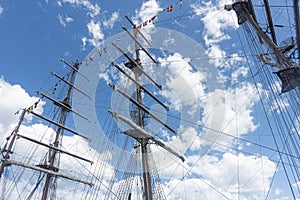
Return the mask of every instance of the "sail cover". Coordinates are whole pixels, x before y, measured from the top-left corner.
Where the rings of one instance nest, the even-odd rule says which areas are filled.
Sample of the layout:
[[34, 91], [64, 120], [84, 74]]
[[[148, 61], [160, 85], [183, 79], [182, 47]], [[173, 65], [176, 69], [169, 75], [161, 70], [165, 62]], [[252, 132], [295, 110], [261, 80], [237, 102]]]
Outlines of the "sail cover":
[[275, 72], [280, 79], [282, 83], [281, 93], [284, 93], [296, 88], [300, 86], [300, 67], [290, 67], [288, 68], [282, 69], [277, 72]]

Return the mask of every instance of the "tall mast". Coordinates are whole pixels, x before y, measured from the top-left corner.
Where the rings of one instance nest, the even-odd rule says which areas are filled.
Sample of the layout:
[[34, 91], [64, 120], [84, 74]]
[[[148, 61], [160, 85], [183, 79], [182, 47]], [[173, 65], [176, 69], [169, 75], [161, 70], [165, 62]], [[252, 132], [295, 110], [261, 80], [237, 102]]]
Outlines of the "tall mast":
[[[70, 102], [71, 98], [72, 86], [74, 82], [76, 72], [77, 72], [79, 64], [75, 63], [74, 67], [76, 68], [74, 70], [72, 67], [72, 72], [71, 77], [69, 83], [70, 83], [68, 88], [67, 95], [63, 101], [62, 103], [66, 106], [70, 108], [71, 108]], [[49, 189], [52, 184], [56, 184], [56, 177], [55, 177], [51, 174], [47, 173], [47, 174], [43, 191], [42, 200], [46, 200], [48, 196], [49, 192]], [[50, 153], [49, 165], [46, 167], [53, 170], [54, 171], [58, 171], [59, 163], [55, 162], [59, 159], [58, 156], [58, 152], [60, 151], [55, 150], [51, 150]], [[56, 148], [58, 148], [61, 141], [62, 131], [63, 133], [63, 129], [62, 127], [58, 127], [56, 133], [55, 139], [53, 145]], [[59, 119], [59, 124], [64, 125], [66, 120], [66, 118], [68, 111], [65, 107], [61, 107], [61, 111]]]
[[254, 19], [253, 15], [254, 15], [253, 11], [250, 10], [249, 2], [245, 1], [237, 1], [237, 2], [230, 5], [225, 5], [225, 10], [229, 11], [233, 9], [236, 13], [238, 18], [238, 24], [242, 24], [246, 21], [248, 21], [255, 30], [260, 38], [269, 46], [275, 55], [279, 63], [278, 67], [282, 69], [286, 67], [291, 67], [292, 65], [291, 61], [280, 51], [274, 41], [269, 38], [261, 29], [257, 24], [257, 23]]
[[300, 46], [300, 29], [299, 12], [299, 0], [295, 0], [293, 1], [294, 15], [295, 24], [296, 36], [296, 40], [298, 55], [299, 63], [300, 65], [300, 48], [299, 50]]
[[18, 124], [15, 129], [14, 129], [12, 133], [12, 137], [8, 147], [7, 149], [3, 149], [6, 151], [4, 157], [3, 155], [3, 159], [1, 163], [0, 170], [0, 177], [2, 176], [4, 169], [6, 165], [5, 159], [6, 160], [7, 158], [8, 160], [10, 156], [8, 155], [12, 152], [12, 148], [15, 142], [17, 135], [17, 134], [22, 123], [26, 112], [26, 109], [23, 109], [23, 110], [20, 117]]
[[273, 22], [272, 18], [271, 13], [269, 2], [268, 0], [264, 0], [266, 15], [267, 13], [268, 27], [270, 30], [271, 35], [272, 39], [272, 41], [275, 42], [273, 43], [277, 45], [277, 41], [274, 28]]
[[[275, 31], [272, 35], [272, 41], [265, 32], [261, 30], [254, 18], [255, 14], [251, 8], [251, 1], [245, 1], [239, 0], [234, 3], [229, 5], [225, 5], [225, 9], [228, 11], [234, 10], [235, 11], [240, 25], [248, 21], [252, 27], [256, 32], [261, 40], [265, 42], [267, 46], [271, 49], [272, 53], [271, 55], [275, 58], [276, 62], [274, 64], [272, 61], [266, 54], [262, 54], [256, 55], [260, 60], [266, 64], [273, 67], [279, 68], [278, 72], [274, 72], [282, 82], [281, 87], [281, 93], [284, 93], [294, 89], [300, 87], [300, 65], [299, 67], [300, 59], [300, 53], [299, 49], [300, 43], [300, 38], [299, 6], [299, 0], [294, 0], [294, 9], [296, 32], [297, 47], [298, 51], [299, 63], [297, 64], [293, 62], [290, 58], [285, 55], [285, 52], [294, 47], [294, 44], [290, 44], [282, 49], [276, 45]], [[273, 24], [271, 20], [271, 15], [268, 18], [270, 28], [272, 29], [271, 24]], [[270, 15], [270, 9], [266, 8], [267, 15]], [[269, 2], [265, 0], [265, 4], [269, 7], [268, 3]]]
[[[146, 200], [152, 200], [152, 195], [151, 180], [149, 167], [148, 154], [148, 150], [147, 152], [149, 139], [147, 138], [141, 138], [141, 143], [140, 141], [142, 156], [143, 177], [143, 178], [145, 197]], [[137, 42], [137, 29], [134, 25], [134, 35], [136, 59], [137, 64], [141, 66], [139, 50], [139, 47]], [[143, 111], [140, 107], [136, 107], [138, 108], [137, 124], [142, 128], [144, 128], [144, 120]], [[142, 93], [141, 87], [137, 85], [136, 88], [137, 102], [142, 105], [142, 96], [141, 91]], [[135, 81], [139, 83], [139, 81], [141, 74], [138, 70], [134, 70], [135, 77]]]
[[144, 71], [140, 58], [140, 50], [144, 51], [147, 56], [156, 64], [157, 64], [156, 60], [151, 56], [138, 40], [137, 34], [140, 34], [143, 39], [150, 45], [150, 44], [144, 36], [130, 19], [126, 15], [126, 17], [133, 27], [133, 34], [129, 31], [123, 25], [122, 27], [129, 35], [133, 39], [134, 43], [135, 53], [135, 60], [131, 57], [122, 49], [116, 44], [112, 42], [112, 45], [124, 55], [129, 61], [123, 65], [134, 73], [134, 77], [132, 77], [123, 70], [119, 65], [113, 62], [111, 64], [115, 67], [127, 77], [136, 85], [135, 90], [136, 98], [133, 98], [125, 92], [118, 88], [114, 85], [110, 84], [111, 88], [116, 91], [126, 98], [136, 106], [135, 122], [111, 110], [108, 111], [117, 119], [119, 119], [125, 123], [132, 128], [122, 132], [129, 136], [134, 138], [140, 145], [141, 150], [142, 174], [143, 178], [142, 182], [143, 186], [143, 200], [151, 200], [155, 197], [154, 193], [156, 190], [156, 185], [152, 183], [150, 170], [149, 145], [154, 143], [180, 159], [184, 162], [184, 157], [172, 150], [171, 148], [164, 144], [164, 142], [157, 139], [145, 130], [145, 124], [144, 117], [145, 119], [145, 114], [154, 120], [158, 122], [170, 131], [175, 135], [178, 133], [156, 116], [145, 106], [143, 104], [143, 100], [142, 91], [149, 95], [149, 96], [167, 110], [170, 108], [152, 94], [143, 86], [140, 82], [141, 75], [145, 75], [151, 82], [161, 90], [162, 86], [155, 81], [151, 76]]
[[[61, 149], [60, 145], [62, 138], [63, 131], [65, 130], [86, 140], [90, 142], [90, 139], [83, 135], [71, 129], [64, 126], [66, 118], [68, 112], [72, 112], [77, 115], [89, 121], [87, 118], [72, 109], [70, 104], [71, 100], [72, 89], [76, 88], [76, 90], [80, 91], [80, 89], [74, 86], [75, 75], [78, 71], [78, 61], [73, 66], [69, 66], [73, 69], [72, 70], [70, 81], [67, 81], [68, 86], [69, 85], [66, 97], [62, 102], [56, 100], [50, 97], [46, 94], [37, 91], [38, 94], [52, 101], [55, 105], [60, 107], [61, 109], [58, 122], [52, 120], [45, 117], [34, 112], [32, 108], [24, 109], [20, 117], [18, 124], [15, 128], [11, 134], [10, 138], [7, 139], [8, 141], [2, 150], [2, 161], [0, 167], [0, 178], [3, 173], [6, 166], [10, 166], [13, 165], [41, 172], [46, 174], [45, 182], [43, 190], [41, 199], [44, 200], [49, 199], [49, 194], [51, 199], [54, 197], [50, 195], [50, 188], [55, 192], [52, 186], [56, 184], [57, 177], [59, 177], [70, 180], [93, 186], [93, 183], [65, 174], [59, 173], [59, 157], [60, 153], [82, 160], [89, 163], [93, 164], [93, 161], [75, 154], [69, 152]], [[47, 144], [33, 138], [29, 136], [23, 135], [18, 133], [26, 112], [34, 115], [56, 126], [57, 128], [55, 138], [53, 144]], [[9, 155], [13, 153], [13, 147], [16, 142], [16, 138], [21, 138], [30, 142], [38, 145], [43, 146], [49, 149], [49, 157], [43, 164], [33, 165], [25, 162], [21, 162], [13, 159]], [[32, 196], [32, 195], [36, 190], [34, 189], [28, 197]], [[42, 181], [38, 181], [36, 188], [40, 183]], [[62, 62], [68, 64], [66, 61], [62, 60]]]

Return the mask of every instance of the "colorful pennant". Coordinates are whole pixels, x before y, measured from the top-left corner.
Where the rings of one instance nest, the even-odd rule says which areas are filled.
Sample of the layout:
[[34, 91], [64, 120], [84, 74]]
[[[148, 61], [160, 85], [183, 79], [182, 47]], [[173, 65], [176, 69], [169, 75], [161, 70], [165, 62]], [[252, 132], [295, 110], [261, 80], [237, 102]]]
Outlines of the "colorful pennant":
[[173, 8], [173, 5], [172, 5], [168, 7], [166, 11], [168, 12], [172, 12]]
[[153, 24], [156, 17], [163, 12], [172, 12], [173, 10], [173, 6], [178, 4], [178, 2], [180, 6], [180, 10], [182, 6], [182, 1], [184, 0], [180, 0], [175, 2], [174, 3], [161, 11], [160, 11], [155, 15], [149, 19], [140, 24], [136, 26], [138, 29], [142, 29], [141, 28], [146, 26], [151, 23]]

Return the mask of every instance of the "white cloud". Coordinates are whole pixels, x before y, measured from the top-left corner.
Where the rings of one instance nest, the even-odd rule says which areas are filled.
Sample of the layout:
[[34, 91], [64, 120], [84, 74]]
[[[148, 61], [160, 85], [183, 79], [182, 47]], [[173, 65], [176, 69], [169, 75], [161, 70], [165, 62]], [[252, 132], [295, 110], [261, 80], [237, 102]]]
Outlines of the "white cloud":
[[[245, 82], [241, 84], [238, 88], [225, 90], [214, 90], [211, 94], [213, 101], [205, 101], [202, 103], [203, 107], [203, 117], [202, 122], [205, 126], [210, 128], [212, 130], [205, 130], [204, 135], [207, 140], [202, 145], [209, 145], [211, 149], [216, 149], [223, 152], [226, 151], [234, 145], [234, 138], [235, 137], [240, 137], [253, 131], [258, 127], [254, 123], [254, 117], [252, 116], [252, 112], [254, 105], [259, 101], [259, 96], [254, 85]], [[221, 134], [221, 132], [234, 136], [234, 137], [231, 137]], [[223, 145], [214, 145], [214, 143], [220, 143]]]
[[[136, 16], [132, 19], [136, 25], [142, 24], [144, 22], [149, 20], [160, 11], [164, 10], [160, 7], [160, 6], [156, 0], [148, 0], [150, 1], [145, 1], [142, 5], [140, 9], [135, 11], [136, 12]], [[141, 31], [146, 38], [150, 41], [151, 41], [151, 37], [150, 34], [152, 30], [155, 25], [152, 23], [148, 23], [145, 27], [141, 29]]]
[[[98, 15], [99, 15], [101, 9], [100, 8], [98, 4], [92, 4], [90, 1], [86, 0], [62, 0], [63, 3], [69, 3], [75, 6], [82, 6], [88, 10], [88, 15], [93, 18], [97, 16]], [[61, 5], [60, 1], [58, 4]]]
[[195, 14], [196, 15], [202, 17], [201, 19], [203, 22], [205, 29], [205, 37], [209, 38], [210, 39], [206, 42], [215, 42], [213, 43], [219, 42], [226, 39], [228, 39], [231, 37], [229, 35], [225, 33], [225, 30], [231, 27], [231, 28], [237, 26], [237, 21], [233, 21], [231, 17], [227, 17], [233, 13], [230, 13], [224, 9], [219, 9], [220, 7], [224, 7], [225, 4], [232, 3], [232, 1], [226, 0], [220, 0], [222, 1], [218, 1], [218, 5], [212, 5], [211, 1], [199, 3], [192, 4], [191, 6]]
[[204, 27], [203, 36], [205, 43], [208, 47], [208, 55], [212, 58], [214, 58], [210, 61], [219, 67], [227, 64], [226, 60], [227, 54], [218, 44], [223, 41], [230, 39], [230, 35], [225, 31], [234, 28], [238, 26], [236, 17], [230, 17], [234, 12], [229, 12], [224, 9], [220, 9], [226, 4], [233, 2], [230, 0], [220, 0], [217, 5], [213, 5], [211, 1], [196, 3], [192, 4], [191, 6], [196, 17], [199, 17], [202, 22]]
[[83, 37], [82, 40], [83, 49], [84, 49], [87, 43], [87, 40], [89, 40], [85, 37]]
[[[169, 99], [170, 102], [173, 102], [171, 106], [175, 106], [174, 109], [178, 111], [180, 110], [180, 106], [184, 105], [193, 107], [191, 110], [196, 110], [196, 106], [199, 106], [195, 102], [198, 98], [204, 94], [205, 86], [200, 82], [204, 80], [205, 76], [202, 72], [196, 71], [193, 70], [191, 65], [178, 53], [174, 53], [174, 54], [167, 57], [166, 59], [158, 58], [158, 60], [161, 64], [162, 69], [165, 69], [167, 74], [169, 74], [168, 77], [163, 77], [166, 86], [170, 91], [166, 90], [162, 90], [162, 95]], [[169, 93], [171, 91], [178, 96], [175, 96]]]
[[100, 23], [98, 22], [93, 21], [95, 20], [91, 20], [87, 25], [89, 33], [91, 34], [92, 38], [87, 40], [94, 46], [98, 46], [96, 45], [98, 44], [104, 39], [104, 35], [101, 29]]
[[[39, 97], [31, 97], [21, 86], [17, 84], [13, 85], [3, 79], [5, 78], [1, 76], [0, 81], [0, 100], [1, 98], [0, 111], [1, 115], [0, 116], [0, 133], [1, 133], [0, 137], [3, 138], [7, 137], [8, 131], [10, 131], [16, 123], [18, 120], [19, 115], [15, 115], [14, 113], [21, 108], [21, 109], [26, 108], [27, 108], [33, 104], [38, 101]], [[38, 107], [34, 110], [38, 113], [42, 113], [43, 109], [42, 106], [46, 104], [43, 101], [38, 104]], [[32, 117], [26, 117], [26, 119], [30, 121]]]
[[[91, 36], [92, 37], [88, 39], [87, 37], [82, 37], [83, 49], [84, 51], [86, 44], [90, 44], [93, 46], [95, 46], [104, 39], [104, 35], [101, 29], [101, 24], [97, 20], [97, 16], [99, 16], [101, 10], [100, 6], [96, 3], [92, 3], [88, 0], [60, 0], [57, 2], [58, 6], [62, 7], [66, 3], [70, 4], [75, 7], [81, 8], [85, 11], [87, 11], [87, 15], [89, 16], [90, 20], [87, 24], [88, 32]], [[63, 17], [59, 15], [58, 17], [61, 25], [66, 26], [68, 22], [69, 23], [73, 21], [73, 18], [67, 16]], [[117, 17], [113, 13], [112, 20], [114, 20], [113, 16], [114, 17]], [[110, 21], [113, 22], [115, 21]]]
[[[196, 195], [197, 191], [201, 191], [201, 195], [210, 199], [224, 199], [224, 196], [220, 195], [220, 193], [226, 196], [230, 199], [235, 199], [239, 197], [241, 199], [263, 199], [270, 186], [271, 179], [276, 169], [276, 164], [271, 161], [266, 157], [248, 156], [241, 154], [236, 155], [231, 153], [226, 153], [221, 156], [222, 157], [205, 155], [200, 160], [198, 155], [190, 156], [187, 161], [192, 168], [192, 173], [198, 174], [197, 175], [202, 178], [194, 179], [186, 179], [187, 181], [192, 180], [195, 184], [187, 194], [190, 195]], [[183, 181], [182, 185], [184, 185]]]
[[[92, 164], [73, 158], [70, 156], [65, 154], [61, 154], [60, 161], [60, 173], [66, 174], [70, 176], [80, 178], [86, 180], [91, 180], [95, 174], [99, 174], [99, 166], [105, 165], [107, 167], [105, 171], [102, 172], [102, 182], [97, 183], [96, 188], [101, 184], [109, 185], [105, 181], [113, 176], [113, 169], [108, 163], [112, 157], [110, 152], [99, 153], [94, 149], [90, 147], [87, 141], [78, 136], [67, 136], [67, 133], [62, 140], [62, 149], [71, 153], [79, 155], [94, 162], [93, 166]], [[1, 76], [0, 81], [0, 97], [1, 101], [0, 108], [0, 124], [1, 142], [6, 141], [5, 139], [15, 127], [18, 120], [18, 115], [13, 114], [20, 108], [27, 108], [40, 98], [30, 96], [21, 86], [16, 84], [14, 85], [6, 81]], [[48, 154], [49, 149], [45, 147], [29, 141], [20, 137], [18, 137], [13, 148], [14, 153], [10, 155], [11, 159], [31, 165], [41, 164]], [[26, 114], [28, 120], [23, 121], [18, 133], [22, 135], [38, 141], [48, 145], [53, 143], [56, 134], [55, 130], [41, 123], [40, 119], [36, 118], [34, 125], [31, 120], [32, 118], [31, 114]], [[28, 183], [28, 179], [38, 180], [38, 173], [33, 170], [25, 170], [21, 173], [22, 177], [19, 179], [15, 177], [18, 181], [12, 181], [8, 178], [6, 182], [6, 186], [11, 186], [11, 196], [8, 198], [19, 198], [17, 191], [19, 187], [22, 187], [23, 195], [28, 196], [34, 187], [36, 183], [35, 181]], [[68, 195], [67, 199], [76, 198], [78, 195], [83, 196], [85, 185], [72, 182], [62, 178], [58, 178], [58, 184], [59, 188], [57, 192], [58, 197], [65, 197], [64, 194], [70, 194], [70, 188], [78, 188], [72, 191], [72, 195]], [[38, 105], [38, 107], [34, 109], [35, 112], [42, 113], [45, 102], [41, 101]], [[19, 170], [20, 168], [13, 165], [5, 169], [9, 170]], [[1, 181], [0, 188], [5, 181]], [[39, 187], [37, 190], [41, 191], [42, 187]], [[10, 142], [12, 137], [7, 141]], [[1, 148], [5, 145], [2, 143]]]
[[66, 16], [64, 17], [60, 15], [58, 15], [59, 22], [62, 26], [66, 27], [67, 23], [69, 23], [73, 22], [73, 19], [70, 17]]
[[111, 29], [113, 28], [114, 24], [118, 19], [119, 17], [119, 13], [117, 12], [113, 12], [111, 18], [108, 18], [110, 19], [104, 21], [103, 23], [103, 27], [104, 26]]
[[149, 19], [155, 15], [160, 11], [162, 11], [162, 8], [161, 8], [156, 0], [150, 0], [145, 2], [144, 2], [141, 7], [139, 11], [137, 9], [136, 12], [136, 17], [143, 22]]

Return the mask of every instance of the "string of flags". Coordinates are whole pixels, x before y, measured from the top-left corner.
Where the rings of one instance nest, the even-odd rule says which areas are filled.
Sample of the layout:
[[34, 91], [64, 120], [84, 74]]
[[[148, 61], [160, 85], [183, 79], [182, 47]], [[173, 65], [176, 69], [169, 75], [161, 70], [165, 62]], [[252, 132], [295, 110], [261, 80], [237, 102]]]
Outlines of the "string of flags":
[[149, 19], [138, 25], [137, 28], [140, 29], [143, 27], [144, 27], [151, 23], [153, 24], [155, 19], [156, 19], [157, 16], [164, 12], [171, 12], [173, 11], [173, 7], [178, 4], [180, 5], [180, 10], [182, 6], [182, 1], [184, 0], [180, 0], [175, 2], [174, 3], [161, 11], [160, 11], [155, 15], [153, 16]]
[[[89, 57], [87, 58], [82, 62], [86, 65], [88, 65], [92, 63], [93, 62], [96, 55], [97, 54], [99, 55], [97, 56], [101, 57], [105, 54], [107, 54], [109, 50], [108, 51], [108, 47], [104, 46], [106, 47], [101, 48], [97, 50], [97, 52], [96, 54], [95, 52]], [[121, 42], [121, 37], [123, 37], [126, 35], [121, 35], [121, 36], [117, 38], [115, 43], [118, 44], [122, 43]]]
[[[38, 104], [40, 103], [43, 98], [42, 96], [41, 99], [40, 97], [37, 101], [27, 108], [27, 109], [31, 111], [35, 108], [37, 108]], [[18, 115], [19, 114], [21, 109], [19, 108], [14, 114], [14, 115]]]
[[[137, 28], [140, 29], [143, 27], [147, 26], [148, 24], [153, 23], [157, 16], [164, 12], [172, 12], [175, 5], [179, 4], [181, 10], [183, 0], [180, 0], [175, 2], [174, 3], [161, 11], [160, 11], [149, 19], [138, 25]], [[47, 96], [52, 92], [53, 95], [56, 92], [57, 88], [61, 83], [62, 80], [59, 80], [52, 88], [45, 93], [46, 97]], [[94, 61], [95, 53], [94, 53], [88, 58], [87, 58], [82, 62], [80, 62], [80, 66], [84, 61], [85, 66], [90, 64]], [[41, 97], [34, 103], [29, 107], [28, 106], [28, 110], [32, 111], [35, 108], [37, 108], [38, 104], [42, 101], [43, 97]], [[98, 50], [97, 52], [100, 58], [105, 52], [105, 55], [108, 51], [108, 48], [106, 47], [103, 48]], [[121, 38], [120, 37], [116, 39], [116, 44], [118, 44], [121, 42]], [[15, 115], [19, 114], [21, 109], [19, 109], [14, 113]], [[6, 138], [7, 142], [10, 139], [11, 135]]]
[[[58, 80], [54, 86], [45, 93], [45, 94], [47, 97], [50, 93], [55, 94], [56, 91], [59, 85], [61, 84], [62, 80]], [[44, 97], [42, 97], [40, 98], [30, 106], [27, 109], [31, 111], [35, 108], [37, 108], [38, 104], [41, 102]], [[15, 115], [19, 114], [21, 109], [19, 109], [14, 113]], [[66, 76], [69, 76], [69, 73], [67, 73]], [[61, 78], [64, 79], [65, 79], [65, 77]]]
[[[90, 64], [94, 61], [95, 53], [94, 53], [88, 58], [87, 58], [83, 61], [85, 65], [89, 65]], [[99, 49], [97, 52], [100, 58], [103, 54], [104, 53], [102, 52], [107, 53], [108, 49], [107, 51], [107, 47], [102, 48], [104, 49]]]
[[[151, 23], [153, 23], [157, 16], [164, 12], [172, 12], [174, 7], [179, 4], [180, 9], [181, 9], [183, 0], [177, 0], [171, 5], [170, 5], [161, 11], [160, 11], [149, 19], [138, 25], [137, 26], [138, 29], [142, 29], [141, 28], [146, 26]], [[106, 47], [103, 48], [97, 50], [97, 53], [94, 53], [89, 57], [84, 59], [80, 64], [85, 63], [83, 64], [87, 65], [87, 66], [93, 62], [96, 55], [98, 52], [98, 54], [100, 58], [103, 54], [104, 53], [106, 54], [108, 52], [108, 48]], [[121, 41], [121, 37], [120, 37], [116, 39], [116, 44], [120, 43]]]

